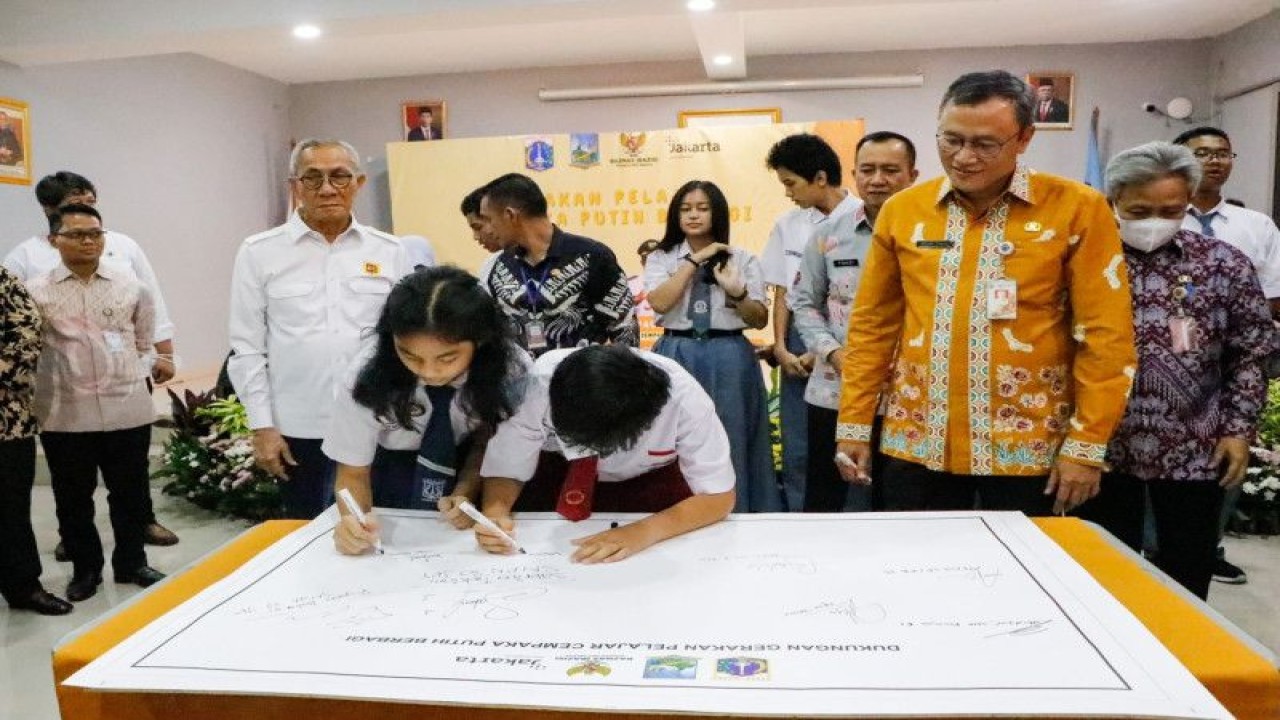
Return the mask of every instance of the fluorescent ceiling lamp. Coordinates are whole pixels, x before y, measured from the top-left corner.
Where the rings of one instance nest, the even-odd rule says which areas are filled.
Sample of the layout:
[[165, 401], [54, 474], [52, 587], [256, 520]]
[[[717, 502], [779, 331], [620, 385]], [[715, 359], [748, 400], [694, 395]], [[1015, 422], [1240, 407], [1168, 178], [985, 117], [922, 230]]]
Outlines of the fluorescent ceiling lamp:
[[715, 65], [723, 66], [727, 65], [732, 64], [733, 60], [732, 56], [726, 54], [722, 54], [714, 57], [713, 61]]
[[712, 0], [689, 0], [686, 4], [687, 10], [698, 12], [704, 12], [714, 9], [716, 3]]
[[309, 24], [302, 24], [294, 27], [292, 33], [296, 38], [308, 40], [317, 38], [321, 36], [322, 30], [317, 26]]
[[559, 101], [666, 96], [730, 94], [742, 93], [891, 88], [921, 87], [925, 83], [923, 74], [806, 79], [713, 82], [584, 88], [542, 89], [537, 93], [541, 101]]

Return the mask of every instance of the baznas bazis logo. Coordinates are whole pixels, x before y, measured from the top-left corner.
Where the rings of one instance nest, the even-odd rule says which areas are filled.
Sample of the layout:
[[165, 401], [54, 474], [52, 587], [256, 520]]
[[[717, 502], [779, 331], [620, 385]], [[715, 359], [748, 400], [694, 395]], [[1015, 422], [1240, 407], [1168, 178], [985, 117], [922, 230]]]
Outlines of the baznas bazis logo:
[[571, 676], [582, 675], [587, 676], [594, 675], [607, 676], [611, 673], [611, 669], [606, 663], [598, 661], [587, 661], [570, 667], [567, 671], [567, 675]]
[[647, 138], [647, 134], [643, 132], [633, 133], [624, 133], [619, 134], [619, 142], [626, 151], [628, 155], [634, 156], [638, 156], [646, 143]]

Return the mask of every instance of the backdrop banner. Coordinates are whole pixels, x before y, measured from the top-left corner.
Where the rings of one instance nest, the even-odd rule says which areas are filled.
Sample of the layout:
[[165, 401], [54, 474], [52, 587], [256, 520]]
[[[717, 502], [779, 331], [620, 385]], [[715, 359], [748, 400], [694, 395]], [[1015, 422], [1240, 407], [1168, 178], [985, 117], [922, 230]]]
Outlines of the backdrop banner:
[[671, 194], [689, 179], [713, 180], [724, 192], [731, 207], [731, 241], [759, 255], [777, 217], [792, 206], [772, 172], [763, 164], [771, 145], [788, 135], [807, 131], [824, 137], [840, 155], [844, 170], [843, 183], [851, 187], [854, 145], [863, 136], [863, 121], [859, 120], [627, 132], [602, 132], [445, 140], [427, 143], [390, 142], [387, 152], [394, 233], [423, 235], [432, 241], [439, 261], [478, 271], [487, 253], [473, 241], [458, 207], [467, 192], [509, 171], [530, 175], [547, 194], [550, 219], [565, 230], [596, 239], [612, 247], [629, 276], [640, 273], [636, 247], [647, 238], [662, 238]]

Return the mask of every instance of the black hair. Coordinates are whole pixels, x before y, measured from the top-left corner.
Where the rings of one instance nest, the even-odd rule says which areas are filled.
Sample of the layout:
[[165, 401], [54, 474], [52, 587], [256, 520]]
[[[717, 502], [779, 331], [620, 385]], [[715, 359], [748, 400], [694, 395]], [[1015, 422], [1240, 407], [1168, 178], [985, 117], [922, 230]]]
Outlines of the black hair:
[[529, 217], [545, 217], [547, 213], [547, 202], [545, 196], [536, 182], [527, 176], [517, 173], [508, 173], [492, 180], [482, 188], [482, 197], [487, 197], [492, 205], [504, 208], [512, 208]]
[[43, 177], [37, 184], [35, 190], [36, 196], [40, 205], [46, 208], [57, 208], [69, 194], [91, 193], [96, 197], [97, 193], [93, 184], [84, 176], [68, 171], [60, 171]]
[[1171, 142], [1178, 145], [1185, 145], [1195, 138], [1205, 136], [1212, 136], [1221, 138], [1231, 144], [1230, 138], [1226, 132], [1218, 128], [1210, 126], [1201, 126], [1184, 131], [1180, 134]]
[[695, 190], [702, 190], [709, 198], [711, 209], [711, 228], [712, 242], [728, 244], [730, 240], [730, 215], [728, 203], [722, 191], [712, 181], [691, 180], [680, 187], [673, 195], [668, 207], [665, 231], [657, 249], [668, 252], [678, 247], [686, 237], [680, 226], [680, 207], [687, 195]]
[[940, 111], [949, 104], [960, 106], [971, 106], [980, 104], [992, 98], [1000, 98], [1010, 100], [1014, 106], [1016, 120], [1021, 130], [1031, 126], [1034, 103], [1031, 89], [1024, 80], [1004, 70], [995, 70], [964, 74], [954, 81], [945, 92], [939, 107]]
[[878, 143], [896, 141], [902, 142], [906, 148], [910, 167], [914, 168], [917, 157], [917, 151], [912, 141], [903, 135], [890, 131], [878, 131], [863, 136], [855, 146], [855, 156], [861, 150], [864, 145], [871, 143]]
[[418, 108], [418, 114], [420, 115], [424, 113], [430, 114], [434, 117], [434, 113], [432, 108], [428, 106], [423, 106]]
[[469, 192], [462, 200], [460, 206], [460, 211], [462, 215], [479, 215], [481, 199], [484, 194], [484, 188], [482, 187]]
[[650, 427], [670, 398], [671, 381], [666, 372], [645, 360], [630, 349], [619, 345], [602, 346], [596, 345], [575, 351], [562, 360], [555, 370], [550, 381], [549, 396], [552, 423], [559, 437], [567, 444], [587, 449], [603, 457], [632, 448], [641, 435]]
[[509, 382], [518, 371], [508, 322], [494, 299], [485, 291], [474, 276], [455, 266], [447, 265], [419, 270], [402, 278], [391, 291], [375, 328], [377, 343], [375, 353], [359, 371], [352, 394], [357, 403], [373, 411], [380, 421], [407, 429], [413, 429], [413, 418], [426, 410], [413, 399], [421, 380], [400, 361], [395, 346], [395, 336], [426, 332], [450, 342], [472, 341], [475, 350], [465, 383], [460, 392], [460, 403], [465, 412], [491, 429], [512, 414], [515, 402], [508, 390]]
[[801, 177], [809, 182], [814, 182], [819, 172], [824, 172], [829, 186], [840, 187], [842, 182], [842, 169], [839, 157], [824, 139], [814, 134], [802, 133], [785, 137], [772, 146], [766, 159], [766, 167], [771, 170], [785, 169]]
[[100, 213], [92, 206], [81, 204], [70, 204], [55, 210], [48, 215], [49, 226], [51, 235], [58, 232], [61, 228], [66, 215], [88, 215], [97, 218], [101, 225], [102, 219]]

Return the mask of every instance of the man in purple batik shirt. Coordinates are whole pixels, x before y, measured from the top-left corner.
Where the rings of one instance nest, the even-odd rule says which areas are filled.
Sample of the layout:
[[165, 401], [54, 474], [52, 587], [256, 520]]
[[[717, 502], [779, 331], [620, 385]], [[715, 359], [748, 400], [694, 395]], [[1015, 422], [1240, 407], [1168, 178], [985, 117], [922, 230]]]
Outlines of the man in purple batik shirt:
[[1226, 243], [1180, 228], [1187, 204], [1200, 179], [1202, 168], [1187, 148], [1157, 141], [1122, 152], [1109, 162], [1106, 173], [1107, 190], [1119, 221], [1131, 285], [1138, 363], [1126, 415], [1110, 443], [1100, 494], [1079, 508], [1081, 516], [1099, 523], [1137, 551], [1142, 545], [1144, 490], [1150, 494], [1161, 549], [1154, 563], [1197, 596], [1206, 598], [1216, 556], [1217, 522], [1225, 490], [1242, 482], [1258, 418], [1266, 398], [1264, 363], [1276, 343], [1267, 302], [1248, 256]]

